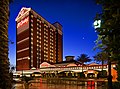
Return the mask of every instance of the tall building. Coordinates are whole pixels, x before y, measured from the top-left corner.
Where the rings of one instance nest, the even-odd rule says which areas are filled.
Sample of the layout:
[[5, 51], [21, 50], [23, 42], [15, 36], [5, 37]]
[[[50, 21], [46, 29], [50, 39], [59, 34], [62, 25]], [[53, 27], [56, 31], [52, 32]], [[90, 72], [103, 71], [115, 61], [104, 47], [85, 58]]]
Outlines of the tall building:
[[16, 42], [17, 46], [16, 47], [16, 64], [17, 70], [28, 70], [34, 67], [36, 68], [40, 68], [40, 64], [43, 62], [55, 63], [62, 62], [63, 56], [63, 40], [62, 25], [60, 23], [56, 22], [53, 24], [51, 24], [41, 16], [33, 10], [31, 8], [27, 8], [23, 7], [20, 11], [16, 19], [16, 30], [17, 37]]

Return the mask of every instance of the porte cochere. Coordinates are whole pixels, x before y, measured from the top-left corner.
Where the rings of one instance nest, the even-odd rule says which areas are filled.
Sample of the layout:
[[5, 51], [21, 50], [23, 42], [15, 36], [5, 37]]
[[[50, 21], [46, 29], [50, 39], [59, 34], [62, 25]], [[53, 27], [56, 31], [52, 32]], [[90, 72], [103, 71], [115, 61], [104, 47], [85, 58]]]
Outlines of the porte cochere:
[[[94, 63], [83, 65], [83, 66], [74, 62], [68, 63], [55, 64], [53, 65], [46, 62], [44, 62], [40, 65], [40, 69], [32, 68], [31, 69], [31, 70], [16, 71], [16, 74], [18, 74], [22, 75], [22, 73], [27, 76], [29, 76], [34, 73], [34, 74], [36, 73], [40, 73], [42, 77], [63, 77], [61, 78], [65, 77], [78, 78], [100, 78], [102, 73], [102, 77], [106, 77], [107, 79], [108, 69], [108, 65], [106, 64], [102, 65]], [[117, 76], [117, 73], [115, 69], [114, 69], [116, 66], [116, 64], [112, 64], [111, 70], [112, 74], [113, 80], [116, 80]], [[102, 71], [103, 69], [103, 73]]]

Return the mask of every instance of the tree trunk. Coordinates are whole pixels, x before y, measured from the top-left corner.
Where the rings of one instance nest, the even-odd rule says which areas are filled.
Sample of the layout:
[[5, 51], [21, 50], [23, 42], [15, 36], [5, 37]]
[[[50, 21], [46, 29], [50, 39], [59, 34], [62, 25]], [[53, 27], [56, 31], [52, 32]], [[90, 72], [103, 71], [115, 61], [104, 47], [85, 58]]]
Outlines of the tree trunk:
[[109, 56], [108, 59], [108, 89], [112, 89], [112, 81], [111, 68], [111, 61]]
[[103, 66], [104, 62], [102, 58], [102, 77], [103, 75]]
[[82, 64], [82, 74], [83, 72], [83, 62]]
[[0, 0], [0, 89], [11, 89], [12, 86], [9, 72], [9, 66], [8, 51], [8, 26], [9, 12], [9, 0]]
[[25, 83], [27, 82], [24, 83], [25, 89], [29, 89], [29, 83]]

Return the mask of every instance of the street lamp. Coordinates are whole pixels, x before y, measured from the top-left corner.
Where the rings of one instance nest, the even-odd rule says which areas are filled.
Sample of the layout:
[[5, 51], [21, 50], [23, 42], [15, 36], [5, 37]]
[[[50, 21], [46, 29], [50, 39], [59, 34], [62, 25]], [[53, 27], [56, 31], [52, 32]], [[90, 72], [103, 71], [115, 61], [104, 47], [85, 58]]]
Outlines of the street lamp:
[[94, 24], [94, 28], [96, 29], [101, 27], [101, 20], [95, 20], [93, 24]]

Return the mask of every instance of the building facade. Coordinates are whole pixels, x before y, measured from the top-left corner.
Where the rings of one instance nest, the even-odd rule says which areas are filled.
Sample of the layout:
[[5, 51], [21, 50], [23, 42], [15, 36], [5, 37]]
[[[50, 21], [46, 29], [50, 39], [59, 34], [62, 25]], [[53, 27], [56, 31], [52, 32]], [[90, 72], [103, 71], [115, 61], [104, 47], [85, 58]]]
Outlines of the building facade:
[[60, 23], [56, 22], [53, 24], [50, 23], [37, 13], [33, 10], [31, 8], [27, 8], [23, 7], [20, 11], [16, 19], [16, 27], [17, 31], [16, 32], [17, 36], [16, 41], [17, 46], [16, 47], [16, 64], [17, 70], [28, 70], [34, 67], [35, 68], [40, 68], [40, 64], [43, 62], [54, 63], [62, 62], [63, 56], [63, 40], [62, 25]]
[[[23, 73], [25, 74], [23, 75], [29, 76], [33, 74], [38, 73], [42, 74], [42, 77], [53, 78], [57, 77], [57, 78], [61, 77], [59, 78], [77, 78], [79, 79], [85, 77], [83, 78], [92, 79], [104, 79], [104, 81], [107, 80], [108, 72], [108, 65], [106, 64], [102, 64], [104, 65], [94, 63], [88, 64], [83, 65], [83, 66], [76, 61], [75, 60], [71, 61], [64, 61], [61, 63], [53, 64], [55, 65], [45, 62], [44, 62], [40, 64], [40, 68], [38, 69], [24, 70], [24, 72], [21, 71], [17, 71], [16, 74], [19, 74], [21, 77]], [[116, 63], [112, 63], [111, 66], [111, 71], [112, 79], [113, 81], [117, 81], [117, 71], [115, 70], [116, 66]], [[103, 72], [104, 70], [104, 72], [101, 77], [102, 70]], [[83, 75], [80, 74], [83, 73]]]

